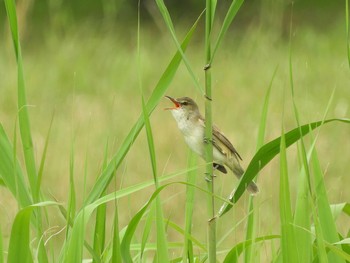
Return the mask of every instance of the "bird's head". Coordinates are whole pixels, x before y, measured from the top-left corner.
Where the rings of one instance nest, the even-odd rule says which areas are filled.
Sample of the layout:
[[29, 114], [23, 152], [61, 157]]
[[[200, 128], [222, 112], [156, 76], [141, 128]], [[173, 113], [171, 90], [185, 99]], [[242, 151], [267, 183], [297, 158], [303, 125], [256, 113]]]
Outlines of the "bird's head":
[[195, 102], [195, 101], [188, 97], [184, 97], [178, 98], [176, 99], [169, 96], [164, 96], [174, 103], [174, 107], [168, 108], [166, 108], [166, 110], [179, 111], [183, 111], [187, 113], [199, 113], [199, 110], [197, 105]]

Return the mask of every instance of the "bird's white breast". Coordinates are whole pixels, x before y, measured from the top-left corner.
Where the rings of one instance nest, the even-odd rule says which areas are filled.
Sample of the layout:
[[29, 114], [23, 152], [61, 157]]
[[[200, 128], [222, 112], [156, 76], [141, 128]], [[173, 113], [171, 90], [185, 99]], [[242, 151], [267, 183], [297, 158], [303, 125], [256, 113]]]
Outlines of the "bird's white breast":
[[192, 150], [198, 154], [203, 157], [203, 153], [204, 153], [203, 149], [204, 145], [203, 143], [204, 137], [204, 127], [198, 123], [198, 120], [190, 120], [183, 109], [178, 109], [176, 110], [172, 110], [171, 112], [177, 123], [178, 127], [184, 136], [184, 138], [187, 144]]

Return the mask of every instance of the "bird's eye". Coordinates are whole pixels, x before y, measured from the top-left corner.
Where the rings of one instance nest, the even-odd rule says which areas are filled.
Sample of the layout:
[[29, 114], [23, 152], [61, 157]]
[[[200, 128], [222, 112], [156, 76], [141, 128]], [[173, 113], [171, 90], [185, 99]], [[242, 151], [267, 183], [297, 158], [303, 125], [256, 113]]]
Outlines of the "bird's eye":
[[187, 106], [188, 104], [188, 102], [184, 101], [182, 104], [182, 105]]

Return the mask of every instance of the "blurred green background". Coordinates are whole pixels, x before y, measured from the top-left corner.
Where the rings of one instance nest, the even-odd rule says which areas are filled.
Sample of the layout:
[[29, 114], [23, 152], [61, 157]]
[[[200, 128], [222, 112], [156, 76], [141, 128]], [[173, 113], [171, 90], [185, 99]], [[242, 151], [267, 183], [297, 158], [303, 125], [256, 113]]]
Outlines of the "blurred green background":
[[[68, 200], [70, 148], [75, 145], [75, 174], [77, 197], [80, 203], [93, 184], [101, 169], [105, 144], [109, 140], [109, 155], [113, 156], [141, 112], [141, 95], [138, 76], [137, 41], [137, 15], [138, 1], [97, 1], [77, 0], [45, 1], [23, 0], [17, 2], [27, 95], [37, 162], [41, 157], [47, 132], [52, 115], [54, 119], [43, 180], [44, 193], [64, 203]], [[267, 141], [280, 135], [283, 107], [285, 112], [286, 131], [296, 126], [290, 96], [289, 50], [291, 48], [295, 92], [302, 123], [321, 120], [334, 89], [335, 93], [328, 117], [349, 117], [350, 89], [350, 72], [347, 57], [347, 40], [345, 24], [345, 1], [331, 1], [260, 1], [244, 2], [218, 53], [213, 65], [213, 120], [232, 141], [244, 160], [243, 166], [247, 166], [255, 151], [258, 125], [265, 93], [277, 67], [276, 76], [273, 83], [267, 131]], [[146, 97], [150, 94], [176, 50], [175, 46], [154, 1], [140, 1], [141, 25], [140, 52], [141, 84]], [[324, 171], [331, 204], [350, 200], [349, 156], [350, 152], [349, 127], [338, 123], [322, 127], [317, 147]], [[170, 104], [165, 99], [152, 114], [151, 119], [155, 142], [159, 174], [168, 174], [185, 168], [188, 150], [170, 113], [162, 110]], [[17, 80], [16, 63], [4, 7], [0, 5], [1, 35], [0, 62], [0, 121], [13, 141], [17, 114], [16, 90]], [[279, 171], [278, 162], [274, 162], [264, 169], [259, 178], [260, 194], [256, 197], [257, 207], [260, 211], [259, 234], [276, 233], [279, 228], [278, 191]], [[131, 149], [110, 188], [117, 189], [152, 179], [146, 138], [143, 131]], [[204, 1], [166, 1], [180, 40], [203, 9]], [[188, 96], [195, 98], [204, 114], [203, 99], [194, 86], [186, 68], [181, 65], [167, 94], [175, 97]], [[200, 25], [186, 53], [200, 83], [204, 83], [204, 20]], [[182, 225], [185, 190], [183, 186], [175, 186], [164, 193], [166, 217]], [[0, 187], [0, 221], [4, 237], [8, 236], [16, 210], [16, 203], [7, 190]], [[146, 201], [154, 189], [150, 188], [137, 195], [121, 200], [119, 212], [124, 210], [120, 223], [123, 227]], [[243, 198], [230, 215], [224, 217], [218, 231], [219, 235], [225, 233], [225, 222], [239, 221], [246, 216], [247, 198]], [[292, 197], [297, 191], [298, 162], [295, 147], [288, 151]], [[238, 181], [229, 174], [217, 178], [217, 193], [226, 197]], [[196, 217], [206, 223], [205, 194], [199, 192], [196, 197]], [[230, 1], [218, 1], [218, 13], [214, 29], [216, 35]], [[244, 233], [244, 221], [236, 232], [226, 242], [238, 242]], [[202, 225], [194, 225], [193, 235], [205, 240]], [[204, 169], [200, 168], [197, 183], [205, 189]], [[57, 225], [64, 224], [64, 220], [57, 211]], [[84, 186], [85, 162], [87, 162], [86, 190]], [[176, 240], [178, 234], [170, 232], [169, 237]], [[341, 219], [339, 224], [340, 232], [345, 221]]]

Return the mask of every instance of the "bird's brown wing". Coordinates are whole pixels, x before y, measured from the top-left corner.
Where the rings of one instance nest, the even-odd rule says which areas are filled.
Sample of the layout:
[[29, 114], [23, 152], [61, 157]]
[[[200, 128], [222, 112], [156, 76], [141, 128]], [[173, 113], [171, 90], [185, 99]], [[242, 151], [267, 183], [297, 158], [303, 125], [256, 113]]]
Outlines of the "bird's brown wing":
[[[213, 131], [213, 146], [215, 147], [221, 152], [226, 155], [228, 154], [226, 153], [224, 148], [228, 148], [231, 152], [234, 155], [241, 160], [243, 159], [241, 157], [230, 141], [220, 132], [216, 126], [213, 126], [212, 133]], [[227, 147], [224, 147], [225, 146]]]
[[[225, 155], [230, 154], [226, 151], [230, 151], [232, 155], [241, 160], [242, 160], [241, 156], [239, 154], [232, 144], [219, 130], [214, 124], [212, 130], [213, 134], [213, 138], [212, 142], [214, 147], [218, 150]], [[201, 117], [200, 116], [199, 121], [204, 128], [205, 126], [205, 122], [203, 117]]]

